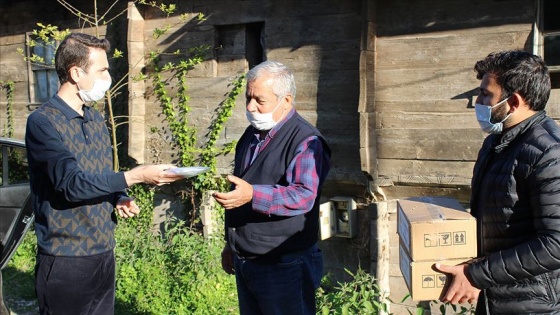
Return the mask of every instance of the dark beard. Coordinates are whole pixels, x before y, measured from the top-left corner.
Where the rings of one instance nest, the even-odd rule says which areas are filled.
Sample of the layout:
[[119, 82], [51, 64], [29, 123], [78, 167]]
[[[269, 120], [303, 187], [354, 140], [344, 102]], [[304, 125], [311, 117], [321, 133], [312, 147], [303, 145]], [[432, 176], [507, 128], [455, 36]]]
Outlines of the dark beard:
[[507, 102], [504, 103], [499, 106], [492, 112], [490, 121], [493, 123], [497, 123], [501, 122], [507, 117], [509, 109], [507, 105]]

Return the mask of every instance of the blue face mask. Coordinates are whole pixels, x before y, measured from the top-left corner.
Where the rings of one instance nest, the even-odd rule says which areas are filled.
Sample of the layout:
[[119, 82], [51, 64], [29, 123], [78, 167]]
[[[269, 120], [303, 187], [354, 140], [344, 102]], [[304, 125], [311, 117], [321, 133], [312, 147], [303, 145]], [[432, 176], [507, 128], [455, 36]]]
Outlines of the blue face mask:
[[511, 114], [508, 114], [502, 121], [495, 123], [491, 123], [492, 114], [491, 116], [492, 109], [506, 102], [509, 99], [507, 98], [493, 106], [489, 106], [481, 104], [475, 104], [475, 110], [476, 116], [482, 130], [487, 133], [492, 134], [498, 134], [502, 132], [503, 128], [503, 122], [509, 118]]

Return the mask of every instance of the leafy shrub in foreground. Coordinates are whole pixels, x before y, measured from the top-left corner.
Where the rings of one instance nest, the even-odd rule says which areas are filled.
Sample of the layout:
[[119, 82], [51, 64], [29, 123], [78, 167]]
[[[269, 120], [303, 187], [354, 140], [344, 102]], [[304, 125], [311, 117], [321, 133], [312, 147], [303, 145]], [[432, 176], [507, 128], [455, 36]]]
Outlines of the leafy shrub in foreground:
[[153, 213], [144, 209], [151, 209], [152, 192], [137, 188], [142, 191], [133, 191], [136, 201], [143, 210], [136, 220], [122, 220], [118, 226], [116, 236], [118, 244], [116, 249], [117, 265], [117, 314], [237, 314], [237, 301], [234, 277], [222, 271], [220, 254], [223, 247], [223, 234], [205, 239], [199, 232], [192, 229], [183, 221], [175, 220], [167, 223], [164, 235], [146, 229], [146, 222], [150, 224]]
[[388, 308], [388, 301], [384, 302], [380, 301], [381, 296], [379, 287], [376, 285], [376, 281], [372, 276], [360, 268], [354, 273], [346, 269], [345, 270], [352, 278], [351, 282], [338, 283], [333, 286], [328, 275], [323, 278], [322, 284], [317, 293], [317, 314], [323, 315], [338, 314], [344, 315], [359, 314], [375, 314], [386, 313]]

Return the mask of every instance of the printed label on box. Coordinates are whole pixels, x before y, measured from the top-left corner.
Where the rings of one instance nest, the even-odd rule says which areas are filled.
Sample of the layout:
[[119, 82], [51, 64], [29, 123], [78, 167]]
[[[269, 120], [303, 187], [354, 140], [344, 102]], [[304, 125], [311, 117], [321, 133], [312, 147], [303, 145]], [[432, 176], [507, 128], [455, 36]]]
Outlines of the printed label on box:
[[453, 232], [453, 245], [464, 245], [467, 243], [466, 232], [467, 231], [455, 231], [457, 232]]
[[466, 231], [454, 231], [452, 232], [444, 232], [429, 234], [424, 234], [424, 247], [452, 246], [455, 245], [465, 245], [467, 242], [466, 235]]
[[422, 288], [444, 288], [447, 277], [445, 275], [439, 274], [429, 274], [425, 275], [422, 275]]
[[451, 198], [437, 198], [406, 198], [397, 202], [397, 230], [401, 243], [414, 261], [472, 257], [476, 256], [476, 219], [469, 213], [455, 200]]

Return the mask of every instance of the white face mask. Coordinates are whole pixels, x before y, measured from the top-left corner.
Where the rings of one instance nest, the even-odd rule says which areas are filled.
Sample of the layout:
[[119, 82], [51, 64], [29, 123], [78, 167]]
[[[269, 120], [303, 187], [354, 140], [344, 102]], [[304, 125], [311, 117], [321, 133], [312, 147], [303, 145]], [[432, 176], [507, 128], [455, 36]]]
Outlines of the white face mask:
[[262, 114], [257, 112], [251, 112], [246, 109], [246, 116], [251, 125], [258, 130], [264, 131], [266, 130], [270, 130], [276, 126], [277, 122], [273, 120], [273, 115], [274, 111], [278, 108], [282, 101], [281, 100], [271, 112]]
[[[78, 87], [79, 91], [78, 92], [83, 102], [92, 102], [97, 101], [103, 98], [105, 94], [110, 88], [111, 84], [111, 80], [92, 79], [94, 83], [92, 88], [89, 90], [84, 90], [80, 89], [79, 84]], [[86, 75], [91, 78], [85, 71], [81, 70]]]
[[491, 113], [492, 109], [506, 102], [510, 98], [507, 98], [493, 106], [489, 106], [481, 104], [475, 104], [475, 110], [476, 116], [482, 130], [487, 133], [492, 134], [498, 134], [502, 132], [503, 128], [503, 122], [510, 117], [511, 113], [506, 116], [502, 121], [495, 123], [491, 123]]

